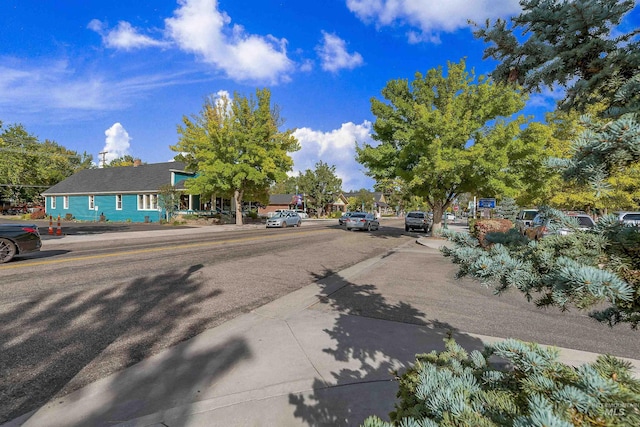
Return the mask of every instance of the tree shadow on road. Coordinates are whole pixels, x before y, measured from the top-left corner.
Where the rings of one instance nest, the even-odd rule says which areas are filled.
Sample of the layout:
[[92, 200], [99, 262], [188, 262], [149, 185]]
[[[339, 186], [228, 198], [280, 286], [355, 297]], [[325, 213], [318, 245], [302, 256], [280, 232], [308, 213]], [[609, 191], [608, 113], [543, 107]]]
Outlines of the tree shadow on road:
[[[0, 423], [11, 419], [38, 408], [55, 397], [63, 396], [99, 379], [130, 366], [166, 348], [173, 346], [202, 332], [208, 327], [209, 319], [197, 316], [199, 304], [221, 294], [220, 290], [207, 290], [197, 273], [203, 266], [195, 265], [189, 268], [159, 275], [149, 276], [106, 289], [98, 287], [64, 294], [57, 294], [47, 291], [0, 314], [0, 371], [3, 377], [0, 388]], [[229, 343], [234, 350], [233, 358], [221, 369], [226, 369], [235, 361], [247, 356], [247, 347], [241, 342]], [[149, 378], [140, 378], [141, 383], [149, 382]], [[136, 384], [131, 384], [131, 390], [135, 392]], [[175, 390], [177, 396], [185, 390]], [[202, 357], [215, 357], [209, 354]]]
[[[457, 331], [449, 324], [440, 322], [436, 319], [428, 319], [428, 315], [406, 303], [389, 301], [374, 284], [355, 283], [332, 275], [333, 283], [325, 288], [327, 294], [311, 309], [334, 313], [333, 326], [324, 330], [324, 336], [315, 337], [316, 342], [321, 341], [325, 346], [322, 351], [333, 360], [312, 360], [319, 374], [314, 381], [312, 393], [289, 394], [289, 403], [295, 407], [295, 416], [311, 426], [351, 426], [361, 424], [368, 415], [377, 415], [387, 421], [396, 401], [397, 375], [414, 362], [416, 354], [444, 350], [444, 338], [452, 336], [467, 349], [483, 349], [483, 343], [479, 340]], [[319, 280], [319, 284], [328, 283], [326, 279]], [[334, 367], [323, 370], [324, 365]], [[335, 366], [345, 366], [336, 371]]]

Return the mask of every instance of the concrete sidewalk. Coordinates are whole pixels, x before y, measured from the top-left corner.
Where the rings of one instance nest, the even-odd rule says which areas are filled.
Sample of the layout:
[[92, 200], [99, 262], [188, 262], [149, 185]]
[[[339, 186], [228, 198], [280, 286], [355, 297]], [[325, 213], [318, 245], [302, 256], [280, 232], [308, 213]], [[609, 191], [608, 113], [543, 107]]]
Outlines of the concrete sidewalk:
[[[426, 314], [409, 304], [394, 301], [384, 290], [396, 284], [401, 287], [423, 272], [406, 268], [428, 257], [436, 260], [438, 247], [446, 241], [421, 238], [422, 245], [406, 244], [383, 256], [367, 260], [319, 281], [197, 336], [123, 371], [96, 382], [69, 395], [51, 401], [35, 412], [10, 422], [6, 426], [186, 426], [357, 426], [368, 416], [374, 414], [386, 419], [393, 408], [397, 386], [391, 373], [413, 362], [415, 354], [444, 348], [443, 339], [453, 328], [445, 322], [425, 322]], [[484, 342], [493, 342], [501, 338], [453, 330], [456, 340], [468, 350], [481, 349]], [[562, 348], [562, 358], [566, 363], [578, 364], [594, 361], [598, 354]], [[429, 275], [450, 274], [450, 261], [442, 258], [442, 263], [430, 265]], [[632, 360], [636, 373], [640, 375], [640, 361]], [[435, 271], [437, 265], [448, 266], [441, 272]], [[422, 288], [412, 292], [425, 292]]]

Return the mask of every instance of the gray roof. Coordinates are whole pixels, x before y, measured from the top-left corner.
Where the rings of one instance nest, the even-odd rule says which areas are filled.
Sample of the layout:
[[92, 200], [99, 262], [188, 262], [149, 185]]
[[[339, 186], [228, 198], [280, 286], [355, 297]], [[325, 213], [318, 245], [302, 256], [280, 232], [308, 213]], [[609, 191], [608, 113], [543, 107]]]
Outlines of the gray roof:
[[272, 194], [269, 198], [269, 204], [272, 205], [288, 205], [293, 203], [294, 194]]
[[176, 171], [186, 173], [184, 163], [180, 162], [165, 162], [167, 163], [146, 164], [135, 166], [112, 167], [82, 170], [61, 182], [44, 191], [42, 195], [76, 194], [123, 193], [138, 192], [156, 192], [162, 185], [171, 184], [171, 172]]

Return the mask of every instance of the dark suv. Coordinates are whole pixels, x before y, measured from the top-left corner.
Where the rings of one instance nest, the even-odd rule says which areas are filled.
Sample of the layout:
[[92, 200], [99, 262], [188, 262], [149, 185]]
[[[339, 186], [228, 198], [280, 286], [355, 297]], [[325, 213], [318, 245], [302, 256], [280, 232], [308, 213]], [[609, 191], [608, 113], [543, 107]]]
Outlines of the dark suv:
[[406, 214], [405, 220], [405, 231], [409, 231], [413, 229], [421, 229], [428, 233], [431, 229], [432, 225], [432, 220], [429, 215], [425, 212], [421, 211], [413, 211]]

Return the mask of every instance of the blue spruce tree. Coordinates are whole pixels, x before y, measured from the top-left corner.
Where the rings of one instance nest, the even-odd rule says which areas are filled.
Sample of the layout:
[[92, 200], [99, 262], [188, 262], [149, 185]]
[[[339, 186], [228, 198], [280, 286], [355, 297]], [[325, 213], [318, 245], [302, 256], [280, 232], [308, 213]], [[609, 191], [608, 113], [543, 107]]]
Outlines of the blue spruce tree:
[[[640, 29], [623, 34], [617, 26], [637, 6], [633, 0], [521, 0], [522, 13], [509, 22], [501, 20], [476, 27], [475, 36], [491, 44], [484, 56], [501, 62], [491, 76], [497, 81], [517, 85], [532, 93], [544, 87], [564, 87], [567, 95], [558, 108], [582, 110], [591, 103], [605, 103], [608, 107], [598, 121], [583, 117], [588, 129], [574, 144], [574, 155], [570, 160], [549, 162], [551, 166], [562, 168], [565, 179], [591, 183], [595, 191], [607, 191], [603, 181], [609, 174], [640, 162]], [[485, 347], [485, 352], [468, 353], [452, 340], [448, 340], [446, 350], [417, 356], [415, 365], [399, 377], [398, 403], [388, 422], [372, 416], [363, 423], [366, 427], [398, 426], [640, 426], [640, 382], [631, 376], [629, 365], [611, 356], [602, 356], [594, 363], [575, 368], [559, 363], [555, 350], [513, 340]], [[538, 304], [585, 309], [604, 303], [608, 306], [590, 314], [596, 319], [610, 324], [627, 323], [636, 328], [640, 322], [640, 227], [624, 227], [612, 215], [601, 218], [592, 232], [580, 232], [576, 221], [553, 209], [543, 209], [543, 214], [573, 232], [531, 241], [514, 230], [488, 235], [489, 248], [481, 248], [477, 240], [468, 235], [446, 233], [455, 243], [455, 248], [442, 251], [460, 266], [458, 276], [471, 276], [494, 286], [498, 293], [513, 289], [519, 290]], [[509, 366], [500, 369], [488, 361], [493, 354], [507, 361]]]

